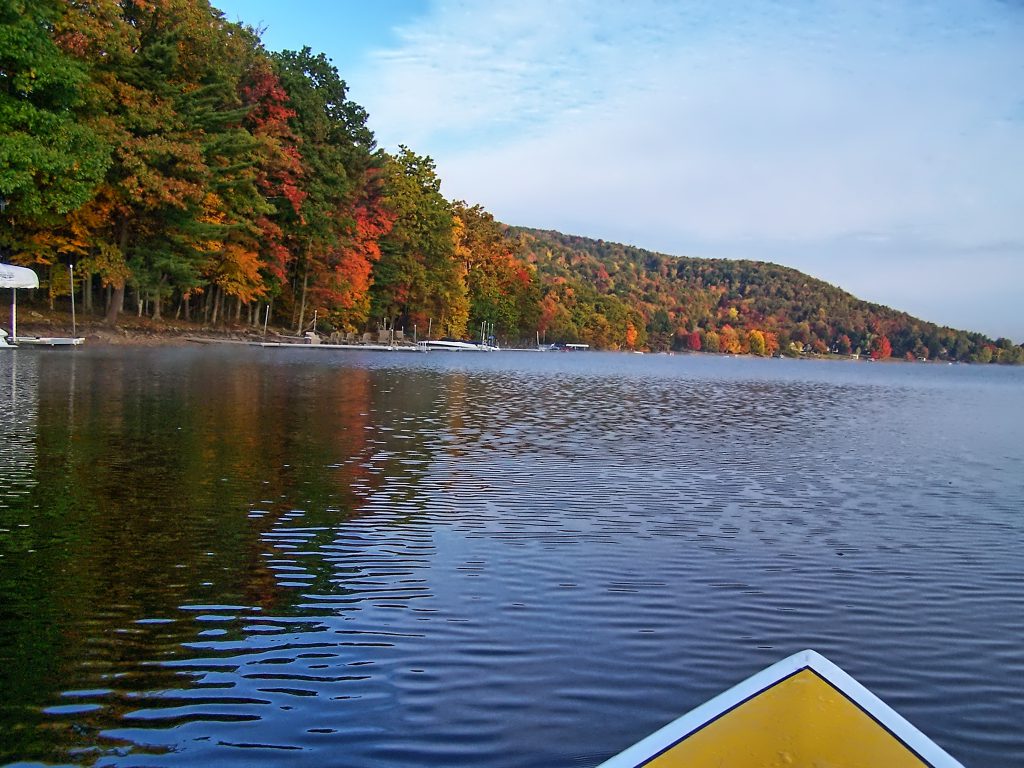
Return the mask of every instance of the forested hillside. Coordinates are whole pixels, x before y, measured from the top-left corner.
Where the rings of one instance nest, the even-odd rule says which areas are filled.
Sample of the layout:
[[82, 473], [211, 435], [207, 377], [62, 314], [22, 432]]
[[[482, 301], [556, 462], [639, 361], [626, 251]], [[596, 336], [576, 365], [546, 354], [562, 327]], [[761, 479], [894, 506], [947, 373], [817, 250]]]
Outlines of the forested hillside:
[[433, 160], [403, 146], [394, 154], [377, 148], [363, 108], [348, 98], [347, 84], [325, 56], [310, 50], [267, 52], [256, 29], [230, 22], [205, 0], [2, 0], [0, 18], [0, 259], [33, 267], [43, 287], [30, 301], [63, 304], [74, 292], [80, 310], [116, 325], [124, 311], [152, 319], [200, 322], [209, 326], [270, 324], [300, 332], [312, 326], [323, 332], [373, 330], [384, 325], [461, 338], [487, 322], [503, 343], [577, 341], [608, 349], [681, 349], [760, 354], [850, 354], [1006, 362], [1021, 362], [1023, 350], [1006, 341], [941, 328], [856, 298], [790, 269], [751, 262], [675, 258], [616, 244], [505, 226], [476, 204], [445, 200]]
[[599, 240], [525, 228], [510, 228], [509, 233], [523, 259], [536, 268], [542, 291], [540, 329], [548, 338], [589, 343], [601, 347], [770, 354], [864, 354], [876, 358], [943, 359], [982, 362], [1022, 362], [1024, 350], [1005, 338], [995, 342], [981, 334], [941, 327], [880, 305], [862, 301], [836, 287], [789, 268], [763, 262], [675, 257]]

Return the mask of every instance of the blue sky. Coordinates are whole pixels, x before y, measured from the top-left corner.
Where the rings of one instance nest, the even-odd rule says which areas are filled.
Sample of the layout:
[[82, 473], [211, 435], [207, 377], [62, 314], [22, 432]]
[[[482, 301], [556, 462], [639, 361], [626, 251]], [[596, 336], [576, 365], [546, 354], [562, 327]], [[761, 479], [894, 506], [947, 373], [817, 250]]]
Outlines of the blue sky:
[[367, 109], [380, 145], [392, 151], [401, 143], [435, 159], [447, 197], [482, 204], [501, 221], [618, 241], [677, 255], [764, 259], [800, 269], [855, 293], [933, 321], [1024, 341], [1024, 3], [990, 0], [911, 2], [768, 2], [535, 0], [460, 2], [453, 0], [213, 0], [228, 17], [266, 28], [263, 39], [269, 49], [309, 47], [327, 53], [350, 86], [350, 96]]

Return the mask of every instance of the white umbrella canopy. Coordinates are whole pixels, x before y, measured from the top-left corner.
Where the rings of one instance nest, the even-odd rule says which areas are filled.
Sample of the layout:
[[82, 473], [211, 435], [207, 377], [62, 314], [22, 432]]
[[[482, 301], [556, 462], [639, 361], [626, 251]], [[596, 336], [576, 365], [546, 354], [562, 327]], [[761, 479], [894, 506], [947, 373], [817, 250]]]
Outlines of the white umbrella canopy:
[[[38, 277], [34, 271], [28, 268], [4, 264], [0, 264], [0, 288], [22, 289], [39, 288]], [[11, 330], [10, 337], [17, 343], [16, 290], [13, 290], [11, 308]], [[4, 346], [8, 346], [5, 342]]]
[[28, 268], [4, 264], [0, 264], [0, 288], [26, 289], [39, 288], [39, 282], [38, 277], [34, 271]]

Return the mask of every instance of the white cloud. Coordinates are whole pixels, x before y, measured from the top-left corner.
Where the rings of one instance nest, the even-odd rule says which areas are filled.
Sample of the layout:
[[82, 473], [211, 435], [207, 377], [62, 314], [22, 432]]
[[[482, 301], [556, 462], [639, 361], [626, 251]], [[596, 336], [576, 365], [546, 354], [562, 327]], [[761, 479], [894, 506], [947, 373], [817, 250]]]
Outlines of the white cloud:
[[[611, 4], [526, 0], [513, 4], [441, 3], [427, 21], [403, 32], [401, 48], [381, 53], [363, 78], [372, 125], [385, 147], [403, 142], [436, 159], [447, 195], [481, 203], [506, 222], [549, 227], [681, 253], [695, 254], [745, 249], [732, 255], [758, 258], [794, 245], [831, 250], [834, 260], [850, 259], [850, 251], [834, 244], [864, 232], [916, 252], [928, 244], [955, 254], [997, 242], [1024, 243], [1024, 186], [1018, 182], [1024, 163], [1024, 22], [1021, 15], [986, 7], [989, 16], [959, 17], [956, 6], [927, 8], [887, 4], [821, 11], [731, 5], [652, 3]], [[974, 282], [967, 258], [943, 262], [947, 279]], [[911, 271], [892, 269], [890, 279], [912, 297]], [[844, 287], [868, 295], [881, 278], [869, 276]], [[998, 262], [1022, 279], [1024, 266], [1012, 258]]]
[[456, 195], [481, 200], [501, 215], [527, 216], [534, 207], [580, 213], [582, 205], [596, 213], [674, 233], [681, 239], [794, 238], [814, 239], [870, 230], [965, 242], [1024, 237], [1024, 194], [1014, 171], [1024, 166], [1020, 140], [998, 129], [977, 132], [971, 147], [956, 136], [973, 116], [964, 109], [962, 121], [941, 125], [947, 106], [939, 99], [907, 110], [900, 105], [902, 83], [858, 95], [855, 106], [819, 75], [779, 66], [768, 72], [738, 72], [716, 78], [715, 87], [688, 84], [623, 96], [565, 116], [542, 133], [471, 151], [442, 148], [437, 157], [448, 188]]

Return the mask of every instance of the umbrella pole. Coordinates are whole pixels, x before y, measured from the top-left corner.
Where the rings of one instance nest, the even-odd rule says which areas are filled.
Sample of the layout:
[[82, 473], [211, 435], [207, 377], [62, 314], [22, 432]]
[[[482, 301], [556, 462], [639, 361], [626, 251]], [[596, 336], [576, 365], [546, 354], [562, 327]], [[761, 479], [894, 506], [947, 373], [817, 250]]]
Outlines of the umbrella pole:
[[73, 268], [73, 264], [69, 264], [70, 282], [71, 309], [72, 319], [72, 336], [73, 338], [77, 336], [75, 305], [74, 275]]

